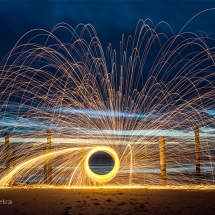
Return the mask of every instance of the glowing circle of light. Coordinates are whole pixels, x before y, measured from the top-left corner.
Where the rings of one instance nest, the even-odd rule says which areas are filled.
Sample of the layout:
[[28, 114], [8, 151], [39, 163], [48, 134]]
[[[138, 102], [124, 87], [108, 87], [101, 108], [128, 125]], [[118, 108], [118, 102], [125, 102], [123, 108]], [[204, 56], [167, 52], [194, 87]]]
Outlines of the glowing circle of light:
[[[109, 147], [104, 146], [100, 146], [91, 150], [87, 155], [85, 161], [85, 169], [87, 174], [92, 180], [100, 183], [104, 183], [109, 181], [113, 179], [117, 174], [120, 166], [120, 162], [117, 154], [116, 151]], [[112, 170], [108, 173], [103, 175], [97, 174], [92, 171], [89, 165], [89, 160], [92, 155], [97, 152], [99, 152], [100, 151], [105, 152], [109, 154], [113, 159], [114, 161], [114, 166]]]

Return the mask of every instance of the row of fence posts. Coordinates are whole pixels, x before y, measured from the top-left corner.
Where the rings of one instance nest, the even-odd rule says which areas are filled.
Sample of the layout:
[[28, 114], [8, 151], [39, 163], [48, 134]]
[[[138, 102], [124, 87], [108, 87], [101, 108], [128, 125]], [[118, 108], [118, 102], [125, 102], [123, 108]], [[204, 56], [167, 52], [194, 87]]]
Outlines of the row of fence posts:
[[[160, 169], [161, 185], [164, 186], [167, 184], [166, 163], [165, 142], [165, 137], [160, 135], [159, 140], [160, 164]], [[198, 186], [201, 182], [200, 173], [200, 144], [199, 131], [199, 127], [197, 124], [195, 127], [194, 125], [195, 145], [196, 165], [196, 183]], [[52, 182], [52, 161], [49, 157], [49, 159], [45, 159], [44, 164], [44, 183], [47, 184], [51, 184]], [[10, 172], [10, 150], [9, 135], [7, 132], [5, 135], [5, 173], [7, 176]], [[52, 131], [48, 130], [46, 131], [47, 137], [47, 142], [44, 147], [43, 150], [43, 154], [47, 154], [51, 153], [51, 147], [52, 149], [51, 142], [51, 132]], [[16, 154], [15, 147], [14, 145], [11, 149], [12, 153], [12, 160], [13, 170], [16, 166]], [[16, 176], [14, 175], [10, 185], [15, 185], [16, 183]], [[82, 166], [82, 177], [84, 177], [84, 170]], [[81, 179], [84, 180], [84, 178]], [[49, 156], [48, 154], [47, 157]]]
[[[43, 167], [44, 173], [43, 171], [44, 179], [44, 183], [47, 184], [51, 184], [52, 182], [52, 161], [50, 157], [52, 157], [48, 154], [51, 153], [51, 147], [52, 149], [51, 142], [51, 131], [49, 130], [46, 131], [47, 137], [47, 142], [44, 146], [43, 151], [44, 155], [48, 155], [46, 156], [50, 158], [45, 159], [44, 164], [44, 169]], [[17, 161], [16, 155], [16, 151], [15, 146], [13, 146], [11, 147], [11, 151], [10, 153], [10, 148], [9, 135], [7, 132], [5, 135], [5, 175], [7, 175], [11, 172], [10, 171], [16, 168], [16, 159]], [[10, 185], [12, 186], [17, 184], [17, 182], [16, 175], [13, 175], [9, 184]], [[10, 167], [10, 163], [12, 160], [12, 168]], [[11, 153], [11, 157], [10, 155]]]
[[[159, 143], [160, 161], [160, 171], [161, 181], [161, 185], [164, 186], [166, 185], [167, 178], [166, 169], [166, 161], [165, 144], [165, 138], [164, 136], [160, 136], [159, 139]], [[196, 169], [196, 183], [197, 185], [201, 184], [200, 166], [200, 145], [199, 130], [199, 126], [197, 125], [194, 126], [195, 145]]]

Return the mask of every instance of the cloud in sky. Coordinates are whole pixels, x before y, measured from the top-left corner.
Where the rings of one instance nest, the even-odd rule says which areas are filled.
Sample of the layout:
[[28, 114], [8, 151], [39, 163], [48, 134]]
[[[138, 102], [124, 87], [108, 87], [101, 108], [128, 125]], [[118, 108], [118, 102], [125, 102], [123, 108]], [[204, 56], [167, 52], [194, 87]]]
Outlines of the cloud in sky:
[[[55, 131], [70, 131], [80, 129], [77, 121], [74, 125], [74, 119], [72, 123], [66, 121], [59, 124], [59, 120], [53, 120], [53, 116], [59, 118], [59, 119], [63, 116], [80, 117], [84, 118], [104, 120], [110, 117], [117, 118], [121, 118], [141, 119], [145, 118], [149, 120], [159, 117], [152, 114], [145, 114], [129, 113], [120, 111], [100, 110], [91, 110], [68, 108], [63, 107], [61, 108], [36, 108], [25, 105], [26, 106], [10, 105], [6, 106], [2, 105], [0, 115], [0, 125], [3, 130], [8, 130], [18, 133], [22, 133], [22, 129], [24, 128], [26, 132], [33, 132], [46, 130], [48, 128]], [[34, 112], [33, 116], [35, 115], [40, 117], [35, 118], [30, 115]], [[47, 118], [49, 117], [51, 112], [51, 118]]]
[[[88, 117], [87, 118], [103, 120], [109, 117], [118, 118], [118, 117], [126, 119], [126, 118], [135, 119], [146, 119], [150, 120], [159, 119], [159, 116], [154, 115], [150, 114], [143, 114], [129, 113], [117, 111], [103, 110], [88, 110], [69, 108], [38, 108], [32, 109], [28, 106], [23, 106], [22, 108], [17, 105], [8, 105], [6, 110], [12, 110], [14, 113], [1, 112], [0, 117], [0, 125], [3, 131], [6, 132], [22, 133], [24, 128], [25, 133], [44, 132], [48, 129], [59, 132], [70, 132], [75, 130], [77, 131], [80, 129], [85, 133], [91, 134], [94, 136], [98, 135], [101, 136], [151, 136], [156, 137], [161, 136], [181, 138], [193, 138], [194, 135], [192, 130], [187, 131], [172, 129], [167, 130], [158, 128], [152, 129], [129, 130], [131, 129], [124, 130], [98, 129], [83, 128], [79, 127], [78, 123], [77, 121], [75, 125], [73, 121], [59, 123], [51, 118], [33, 118], [27, 114], [20, 115], [16, 115], [16, 111], [30, 113], [34, 110], [39, 116], [42, 112], [46, 117], [47, 113], [51, 113], [51, 116], [55, 115], [61, 118], [62, 115], [66, 115], [69, 119], [69, 116], [75, 115], [76, 117], [80, 116], [84, 118]], [[205, 127], [200, 127], [200, 133], [201, 137], [209, 137], [207, 138], [215, 137], [215, 128]], [[204, 111], [215, 115], [215, 111], [211, 110]]]

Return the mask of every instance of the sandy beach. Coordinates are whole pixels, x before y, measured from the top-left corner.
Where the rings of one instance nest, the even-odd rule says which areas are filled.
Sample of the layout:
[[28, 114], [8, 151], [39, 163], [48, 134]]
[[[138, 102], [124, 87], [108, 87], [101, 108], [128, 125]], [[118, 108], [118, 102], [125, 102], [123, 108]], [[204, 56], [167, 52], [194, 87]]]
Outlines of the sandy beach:
[[[0, 196], [1, 203], [0, 208], [0, 214], [5, 215], [49, 215], [90, 214], [113, 214], [117, 215], [121, 214], [125, 215], [134, 214], [168, 214], [166, 215], [173, 214], [202, 214], [215, 215], [215, 190], [197, 190], [187, 189], [183, 190], [153, 189], [109, 189], [105, 188], [93, 189], [33, 189], [15, 188], [13, 189], [0, 189]], [[6, 199], [12, 201], [12, 204], [6, 203]]]

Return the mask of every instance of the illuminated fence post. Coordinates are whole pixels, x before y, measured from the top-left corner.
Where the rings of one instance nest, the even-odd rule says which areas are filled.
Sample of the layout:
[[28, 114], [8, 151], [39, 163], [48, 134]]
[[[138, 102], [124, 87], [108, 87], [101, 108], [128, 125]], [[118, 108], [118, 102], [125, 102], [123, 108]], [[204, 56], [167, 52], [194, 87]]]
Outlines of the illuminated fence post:
[[10, 146], [9, 139], [9, 134], [7, 133], [5, 133], [5, 163], [6, 169], [5, 174], [8, 175], [10, 171], [10, 148], [9, 144]]
[[[82, 161], [81, 166], [81, 185], [83, 186], [87, 185], [85, 183], [85, 170], [84, 161]], [[84, 157], [85, 155], [84, 147], [82, 147], [81, 152], [81, 156]]]
[[165, 138], [164, 136], [160, 136], [159, 139], [159, 143], [160, 159], [160, 165], [161, 181], [161, 185], [164, 186], [166, 185], [166, 165], [165, 150]]
[[[44, 182], [46, 185], [47, 181], [47, 160], [45, 157], [44, 164]], [[45, 155], [47, 152], [47, 146], [45, 145], [43, 149], [43, 154]]]
[[200, 184], [201, 183], [200, 174], [200, 145], [199, 130], [199, 126], [197, 125], [194, 126], [195, 141], [195, 145], [196, 161], [196, 184]]
[[[46, 176], [47, 180], [47, 183], [50, 184], [52, 183], [52, 162], [50, 158], [48, 158], [47, 167], [46, 171], [47, 170], [46, 174], [47, 172], [47, 178]], [[51, 131], [49, 130], [46, 131], [47, 135], [47, 153], [50, 153], [51, 151]]]
[[[13, 161], [12, 159], [13, 169], [17, 168], [16, 167], [16, 155], [15, 146], [13, 146], [12, 149], [12, 155]], [[12, 185], [16, 185], [16, 174], [14, 174], [13, 178]]]

